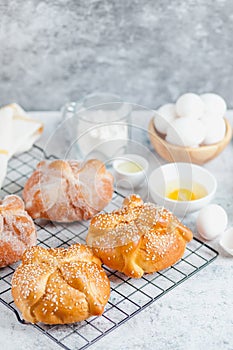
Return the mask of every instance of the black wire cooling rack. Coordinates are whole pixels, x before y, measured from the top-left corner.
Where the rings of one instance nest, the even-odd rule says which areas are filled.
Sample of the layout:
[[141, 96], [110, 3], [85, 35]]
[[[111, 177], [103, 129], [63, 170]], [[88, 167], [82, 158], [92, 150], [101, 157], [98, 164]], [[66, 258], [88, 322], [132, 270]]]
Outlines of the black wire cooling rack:
[[[85, 321], [69, 325], [51, 325], [37, 324], [33, 326], [65, 349], [84, 349], [92, 344], [128, 320], [162, 296], [189, 278], [212, 262], [218, 255], [217, 251], [195, 238], [187, 245], [185, 253], [182, 259], [169, 268], [151, 275], [145, 275], [140, 279], [132, 279], [117, 271], [113, 271], [106, 267], [104, 267], [111, 283], [111, 296], [109, 301], [102, 316], [98, 317], [92, 317]], [[85, 238], [88, 227], [88, 222], [77, 222], [69, 224], [55, 224], [51, 222], [41, 220], [35, 222], [38, 234], [38, 244], [44, 247], [66, 247], [77, 242], [85, 243]], [[8, 194], [21, 194], [25, 182], [32, 172], [39, 161], [45, 157], [44, 151], [35, 145], [31, 150], [11, 159], [9, 163], [7, 176], [1, 193], [1, 197]], [[19, 322], [25, 324], [13, 301], [11, 294], [11, 278], [18, 264], [14, 264], [0, 270], [0, 301], [6, 306], [14, 312]], [[123, 196], [115, 191], [111, 204], [105, 209], [110, 211], [117, 208], [121, 205]], [[48, 158], [56, 158], [52, 156]]]

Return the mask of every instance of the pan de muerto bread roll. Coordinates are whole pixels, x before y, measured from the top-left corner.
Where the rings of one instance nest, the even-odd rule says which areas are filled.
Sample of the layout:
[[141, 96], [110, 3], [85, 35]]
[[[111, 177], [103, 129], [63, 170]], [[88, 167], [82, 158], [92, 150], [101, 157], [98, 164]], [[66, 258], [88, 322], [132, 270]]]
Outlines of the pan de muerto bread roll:
[[63, 160], [55, 160], [53, 161], [43, 161], [38, 164], [36, 169], [26, 183], [23, 193], [23, 197], [26, 204], [26, 209], [33, 219], [41, 218], [59, 222], [69, 222], [81, 220], [87, 220], [100, 211], [110, 202], [113, 192], [113, 177], [106, 169], [103, 163], [98, 160], [89, 160], [84, 163], [72, 160], [65, 161]]
[[123, 207], [111, 213], [99, 214], [92, 218], [86, 241], [96, 255], [101, 259], [103, 263], [109, 267], [120, 271], [131, 277], [137, 278], [141, 277], [144, 273], [150, 273], [167, 268], [179, 260], [183, 255], [186, 245], [192, 238], [192, 232], [179, 221], [171, 212], [152, 203], [143, 203], [142, 199], [136, 195], [132, 195], [123, 201]]
[[93, 315], [98, 315], [102, 314], [110, 294], [110, 284], [107, 276], [101, 266], [100, 260], [92, 254], [91, 249], [84, 245], [76, 244], [67, 249], [62, 248], [50, 249], [46, 249], [38, 246], [26, 251], [23, 256], [22, 263], [16, 270], [13, 276], [12, 283], [12, 294], [16, 305], [22, 313], [24, 319], [32, 323], [42, 322], [48, 324], [61, 324], [77, 322], [84, 320]]
[[37, 237], [36, 234], [35, 226], [31, 218], [24, 209], [24, 204], [21, 198], [15, 195], [9, 195], [4, 199], [0, 201], [0, 267], [6, 266], [16, 262], [21, 259], [23, 254], [26, 249], [31, 247], [36, 244]]

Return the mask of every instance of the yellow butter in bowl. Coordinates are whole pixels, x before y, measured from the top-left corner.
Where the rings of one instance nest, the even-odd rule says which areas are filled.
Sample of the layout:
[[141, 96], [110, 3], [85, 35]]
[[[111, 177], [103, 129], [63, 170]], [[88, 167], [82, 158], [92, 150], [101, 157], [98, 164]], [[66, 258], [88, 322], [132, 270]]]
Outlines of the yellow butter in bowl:
[[143, 171], [143, 167], [139, 164], [135, 162], [131, 161], [127, 161], [120, 163], [117, 167], [117, 169], [123, 172], [128, 173], [136, 173], [142, 171]]
[[113, 162], [113, 166], [115, 182], [115, 186], [130, 189], [132, 189], [143, 185], [144, 182], [147, 177], [147, 172], [149, 165], [148, 161], [143, 157], [137, 154], [125, 154], [116, 158]]

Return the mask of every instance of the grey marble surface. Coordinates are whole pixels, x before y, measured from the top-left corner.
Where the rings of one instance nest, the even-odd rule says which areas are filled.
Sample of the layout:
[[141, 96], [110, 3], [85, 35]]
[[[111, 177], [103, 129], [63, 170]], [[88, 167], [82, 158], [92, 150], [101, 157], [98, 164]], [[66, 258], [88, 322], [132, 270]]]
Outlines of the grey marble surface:
[[226, 98], [229, 106], [233, 107], [232, 98], [233, 83], [232, 64], [233, 42], [231, 38], [233, 29], [233, 2], [229, 0], [176, 0], [172, 1], [168, 0], [53, 0], [1, 0], [0, 5], [0, 66], [0, 88], [1, 104], [15, 100], [27, 109], [42, 110], [58, 110], [65, 101], [76, 100], [94, 91], [107, 91], [122, 95], [127, 102], [131, 102], [154, 108], [166, 102], [175, 100], [179, 94], [189, 91], [198, 92], [216, 91]]
[[[170, 349], [179, 350], [200, 350], [204, 348], [210, 350], [233, 350], [233, 298], [232, 294], [233, 276], [233, 259], [219, 247], [218, 239], [208, 243], [219, 251], [219, 257], [213, 263], [154, 303], [143, 311], [89, 348], [97, 350], [108, 349], [114, 350], [123, 349], [127, 350], [136, 349], [149, 350], [153, 349], [164, 350]], [[8, 350], [32, 350], [36, 349], [59, 350], [57, 345], [30, 326], [24, 326], [18, 323], [13, 313], [0, 303], [0, 348]], [[229, 219], [229, 226], [233, 226], [233, 186], [232, 182], [233, 166], [232, 156], [233, 156], [232, 141], [225, 151], [216, 159], [207, 164], [206, 168], [212, 171], [218, 180], [218, 189], [216, 194], [215, 203], [219, 203], [226, 209]], [[45, 145], [58, 120], [58, 113], [34, 113], [34, 116], [45, 122], [45, 133], [40, 141], [40, 145]], [[186, 217], [184, 221], [195, 231], [195, 213]], [[233, 113], [228, 113], [229, 118], [233, 125]], [[138, 123], [142, 119], [139, 114], [135, 118]], [[148, 121], [151, 115], [144, 116], [144, 121]]]

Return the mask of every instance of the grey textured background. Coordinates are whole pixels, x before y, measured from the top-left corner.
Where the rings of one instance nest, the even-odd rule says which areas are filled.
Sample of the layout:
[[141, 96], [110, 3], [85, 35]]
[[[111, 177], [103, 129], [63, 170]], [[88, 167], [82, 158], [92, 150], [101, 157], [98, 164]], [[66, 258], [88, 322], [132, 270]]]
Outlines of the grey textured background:
[[93, 91], [108, 91], [121, 94], [126, 101], [154, 108], [163, 103], [174, 100], [180, 94], [187, 91], [199, 92], [216, 91], [226, 98], [229, 106], [233, 106], [232, 94], [233, 90], [233, 0], [227, 0], [83, 0], [0, 0], [0, 105], [16, 100], [27, 109], [58, 109], [67, 100], [76, 100]]

